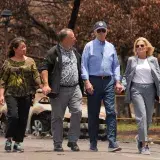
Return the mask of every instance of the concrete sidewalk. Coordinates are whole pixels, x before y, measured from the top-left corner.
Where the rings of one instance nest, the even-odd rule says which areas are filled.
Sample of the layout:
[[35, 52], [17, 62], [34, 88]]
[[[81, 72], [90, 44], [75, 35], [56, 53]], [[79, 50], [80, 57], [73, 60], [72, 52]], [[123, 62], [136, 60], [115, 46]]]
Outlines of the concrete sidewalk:
[[4, 150], [4, 143], [5, 141], [3, 137], [0, 137], [0, 160], [8, 160], [12, 159], [21, 160], [50, 160], [110, 160], [108, 159], [117, 160], [160, 160], [160, 145], [154, 144], [150, 146], [152, 155], [142, 155], [138, 154], [137, 150], [136, 145], [135, 143], [120, 143], [120, 145], [123, 149], [122, 151], [114, 153], [111, 153], [107, 152], [107, 150], [108, 142], [103, 142], [99, 141], [98, 146], [99, 151], [97, 152], [92, 152], [88, 150], [89, 144], [88, 140], [79, 140], [79, 146], [81, 150], [80, 152], [72, 152], [67, 146], [67, 140], [64, 140], [63, 146], [65, 151], [63, 152], [54, 152], [53, 150], [52, 139], [38, 139], [30, 137], [25, 138], [24, 146], [25, 152], [23, 153], [6, 153]]

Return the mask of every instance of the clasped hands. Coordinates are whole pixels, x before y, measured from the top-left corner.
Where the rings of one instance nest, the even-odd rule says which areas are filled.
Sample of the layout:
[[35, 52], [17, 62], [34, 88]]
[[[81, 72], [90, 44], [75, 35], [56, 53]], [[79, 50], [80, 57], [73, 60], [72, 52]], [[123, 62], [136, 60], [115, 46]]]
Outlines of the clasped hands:
[[50, 89], [49, 85], [43, 85], [42, 87], [41, 85], [42, 92], [45, 96], [46, 95], [50, 93], [51, 91], [51, 87]]

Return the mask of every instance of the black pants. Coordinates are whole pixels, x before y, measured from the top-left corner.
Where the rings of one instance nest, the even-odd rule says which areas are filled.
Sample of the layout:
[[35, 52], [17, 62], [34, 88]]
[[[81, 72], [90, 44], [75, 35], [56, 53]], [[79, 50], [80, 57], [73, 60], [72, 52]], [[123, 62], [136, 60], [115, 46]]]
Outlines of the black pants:
[[21, 97], [6, 96], [5, 98], [7, 105], [7, 121], [6, 138], [12, 137], [13, 141], [19, 142], [23, 142], [24, 137], [27, 123], [28, 117], [31, 101], [31, 96]]

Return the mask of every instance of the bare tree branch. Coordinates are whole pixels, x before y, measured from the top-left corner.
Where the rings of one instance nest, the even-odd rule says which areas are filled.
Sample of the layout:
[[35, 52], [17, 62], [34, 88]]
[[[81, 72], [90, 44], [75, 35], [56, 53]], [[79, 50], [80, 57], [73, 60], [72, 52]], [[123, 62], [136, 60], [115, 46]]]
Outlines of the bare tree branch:
[[74, 4], [71, 16], [68, 26], [68, 28], [73, 29], [74, 30], [77, 18], [78, 14], [81, 1], [82, 0], [74, 0]]

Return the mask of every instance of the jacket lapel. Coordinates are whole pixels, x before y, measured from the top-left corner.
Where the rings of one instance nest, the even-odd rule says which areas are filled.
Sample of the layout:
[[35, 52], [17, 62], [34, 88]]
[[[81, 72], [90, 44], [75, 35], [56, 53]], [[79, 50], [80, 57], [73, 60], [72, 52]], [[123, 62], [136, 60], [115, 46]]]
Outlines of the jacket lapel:
[[136, 67], [138, 63], [138, 56], [134, 56], [133, 60], [132, 61], [132, 71], [135, 71]]
[[155, 71], [154, 58], [153, 60], [152, 56], [148, 57], [147, 58], [148, 62], [150, 67], [151, 67], [151, 70], [155, 72]]

